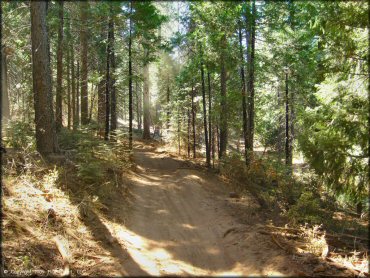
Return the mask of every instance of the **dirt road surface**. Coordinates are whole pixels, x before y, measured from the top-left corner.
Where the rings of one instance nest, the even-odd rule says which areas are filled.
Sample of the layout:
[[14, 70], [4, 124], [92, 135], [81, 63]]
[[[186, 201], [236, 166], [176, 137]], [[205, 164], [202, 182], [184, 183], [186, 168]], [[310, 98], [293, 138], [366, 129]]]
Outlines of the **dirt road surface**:
[[237, 217], [238, 211], [227, 206], [230, 200], [226, 186], [213, 174], [198, 169], [191, 169], [182, 161], [176, 159], [163, 152], [157, 152], [154, 148], [148, 149], [136, 148], [134, 158], [137, 165], [137, 170], [132, 178], [130, 213], [125, 228], [116, 232], [115, 236], [121, 245], [125, 247], [129, 259], [122, 260], [122, 273], [129, 275], [242, 275], [263, 276], [267, 275], [278, 276], [296, 275], [297, 267], [292, 258], [275, 246], [267, 236], [257, 233], [253, 225], [243, 227], [243, 233], [234, 232], [229, 229], [242, 227]]

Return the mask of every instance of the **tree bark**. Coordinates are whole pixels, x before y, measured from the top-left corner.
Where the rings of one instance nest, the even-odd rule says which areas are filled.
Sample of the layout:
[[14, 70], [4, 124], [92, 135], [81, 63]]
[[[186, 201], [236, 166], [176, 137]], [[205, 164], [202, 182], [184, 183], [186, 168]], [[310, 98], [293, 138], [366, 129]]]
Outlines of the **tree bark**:
[[63, 1], [59, 1], [58, 4], [59, 8], [58, 13], [59, 23], [58, 30], [57, 63], [57, 77], [56, 100], [56, 130], [58, 133], [61, 129], [63, 125], [62, 104], [62, 93], [63, 87], [62, 89], [63, 75], [63, 50], [64, 46], [63, 43], [64, 39], [63, 28], [64, 21], [63, 17], [64, 11]]
[[81, 27], [80, 31], [81, 49], [81, 124], [84, 125], [88, 124], [88, 79], [87, 81], [88, 73], [88, 68], [87, 53], [88, 49], [87, 28], [87, 11], [89, 7], [88, 2], [87, 1], [79, 3], [80, 9]]
[[31, 23], [31, 32], [32, 54], [33, 80], [34, 103], [35, 109], [36, 141], [36, 149], [43, 155], [45, 155], [57, 152], [58, 148], [55, 123], [53, 109], [53, 102], [51, 82], [51, 74], [49, 48], [48, 37], [48, 33], [46, 21], [47, 9], [47, 3], [43, 1], [30, 1]]
[[212, 103], [211, 84], [211, 75], [209, 71], [210, 70], [207, 70], [208, 84], [208, 92], [209, 110], [209, 141], [210, 151], [212, 155], [212, 167], [214, 167], [215, 152], [214, 147], [214, 134], [212, 131]]

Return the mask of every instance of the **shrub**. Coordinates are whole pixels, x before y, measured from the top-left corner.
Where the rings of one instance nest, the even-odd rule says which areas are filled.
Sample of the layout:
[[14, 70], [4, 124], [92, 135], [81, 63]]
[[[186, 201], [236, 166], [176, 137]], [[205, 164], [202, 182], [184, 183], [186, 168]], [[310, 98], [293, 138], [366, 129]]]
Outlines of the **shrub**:
[[299, 223], [320, 224], [327, 220], [332, 218], [327, 211], [326, 213], [321, 207], [320, 204], [320, 199], [311, 192], [305, 190], [301, 195], [297, 201], [297, 203], [290, 207], [289, 211], [288, 211], [287, 215], [291, 222], [295, 224]]
[[35, 142], [35, 138], [34, 131], [31, 125], [31, 124], [19, 121], [15, 121], [9, 123], [6, 129], [6, 135], [8, 135], [4, 138], [4, 142], [10, 147], [17, 149], [22, 149], [35, 150], [36, 146]]

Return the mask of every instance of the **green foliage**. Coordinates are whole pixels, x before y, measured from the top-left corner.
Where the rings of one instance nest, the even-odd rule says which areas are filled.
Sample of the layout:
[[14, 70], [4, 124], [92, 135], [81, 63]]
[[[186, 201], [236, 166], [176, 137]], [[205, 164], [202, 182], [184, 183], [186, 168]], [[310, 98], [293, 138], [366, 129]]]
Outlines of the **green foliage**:
[[3, 139], [6, 144], [10, 147], [17, 149], [27, 149], [30, 151], [35, 150], [36, 147], [35, 142], [34, 131], [31, 125], [27, 123], [20, 121], [14, 121], [9, 123], [8, 124], [6, 130], [6, 137]]
[[320, 199], [313, 193], [308, 191], [304, 191], [301, 195], [296, 204], [292, 205], [287, 214], [288, 218], [295, 224], [299, 223], [302, 224], [306, 223], [313, 224], [321, 224], [325, 222], [332, 217], [329, 212], [322, 209], [320, 205]]

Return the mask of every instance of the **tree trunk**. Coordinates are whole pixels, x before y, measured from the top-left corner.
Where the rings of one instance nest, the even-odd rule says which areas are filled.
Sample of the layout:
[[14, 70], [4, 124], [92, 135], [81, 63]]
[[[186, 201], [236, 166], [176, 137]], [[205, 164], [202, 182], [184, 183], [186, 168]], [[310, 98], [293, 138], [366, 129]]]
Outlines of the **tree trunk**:
[[169, 132], [170, 122], [170, 95], [169, 80], [167, 79], [167, 108], [166, 121], [166, 125], [167, 133]]
[[195, 91], [193, 85], [192, 87], [191, 100], [192, 116], [192, 120], [193, 138], [193, 158], [196, 158], [196, 138], [195, 121], [195, 112], [194, 101]]
[[67, 48], [67, 103], [68, 119], [67, 123], [68, 129], [71, 129], [72, 119], [72, 115], [71, 98], [71, 74], [70, 61], [71, 57], [70, 53], [70, 49]]
[[[129, 30], [129, 35], [128, 54], [129, 58], [128, 56], [129, 78], [129, 149], [132, 150], [132, 129], [133, 113], [132, 108], [133, 110], [132, 103], [132, 98], [133, 100], [132, 91], [132, 18], [131, 20], [132, 12], [132, 3], [130, 0], [130, 9]], [[137, 80], [136, 82], [136, 91], [137, 89]]]
[[47, 9], [47, 2], [41, 1], [30, 1], [31, 23], [32, 60], [33, 72], [33, 85], [35, 114], [36, 136], [36, 149], [43, 155], [57, 152], [58, 148], [55, 123], [53, 111], [53, 103], [51, 80], [51, 75], [50, 60], [48, 38], [48, 33], [46, 21]]
[[244, 67], [244, 59], [242, 41], [242, 32], [240, 24], [239, 27], [239, 43], [240, 61], [241, 65], [240, 66], [240, 72], [242, 84], [242, 109], [243, 129], [244, 149], [245, 162], [248, 163], [247, 154], [247, 150], [246, 146], [248, 145], [247, 140], [247, 114], [246, 93], [246, 85]]
[[72, 108], [73, 126], [73, 130], [76, 130], [77, 126], [76, 111], [76, 94], [75, 71], [75, 67], [74, 58], [75, 60], [74, 53], [74, 48], [72, 44], [71, 47], [71, 62], [70, 60], [71, 66], [71, 87], [72, 85], [71, 91], [72, 97], [71, 95], [72, 101]]
[[227, 75], [225, 62], [226, 42], [226, 35], [223, 35], [221, 42], [221, 48], [222, 48], [220, 60], [221, 72], [221, 100], [220, 104], [221, 108], [220, 121], [220, 148], [219, 157], [220, 159], [224, 156], [226, 155], [228, 136], [228, 121], [227, 94], [226, 87]]
[[140, 98], [141, 92], [139, 92], [138, 82], [139, 81], [135, 80], [135, 90], [136, 96], [137, 102], [136, 100], [137, 108], [136, 110], [137, 114], [137, 124], [138, 130], [142, 131], [141, 130], [141, 124], [142, 126], [141, 117], [141, 96]]
[[80, 65], [79, 61], [77, 61], [76, 78], [76, 113], [76, 129], [80, 124]]
[[105, 127], [104, 140], [108, 140], [109, 139], [110, 125], [110, 88], [111, 82], [110, 77], [110, 52], [111, 50], [109, 26], [111, 24], [108, 24], [108, 36], [107, 41], [108, 41], [106, 49], [106, 78], [105, 99]]
[[190, 158], [190, 148], [191, 150], [190, 143], [190, 128], [191, 122], [190, 124], [191, 120], [190, 111], [189, 106], [187, 109], [187, 122], [188, 120], [187, 127], [187, 157]]
[[84, 125], [88, 124], [88, 79], [87, 81], [88, 73], [88, 68], [87, 53], [88, 49], [87, 28], [87, 11], [89, 7], [87, 1], [80, 3], [80, 13], [81, 23], [80, 21], [81, 27], [80, 31], [81, 49], [81, 124]]
[[9, 96], [8, 91], [8, 81], [7, 60], [7, 56], [5, 52], [6, 46], [3, 46], [1, 49], [2, 60], [1, 69], [1, 88], [2, 92], [1, 101], [1, 116], [2, 124], [5, 125], [8, 121], [10, 118]]
[[[98, 135], [101, 139], [102, 138], [104, 137], [105, 117], [105, 112], [106, 114], [105, 107], [105, 94], [106, 82], [105, 77], [101, 79], [98, 85]], [[100, 73], [102, 75], [104, 75], [104, 65], [101, 61], [100, 64], [100, 68], [101, 66]]]
[[291, 152], [290, 147], [290, 143], [291, 143], [290, 139], [289, 124], [289, 100], [288, 81], [288, 73], [286, 73], [286, 79], [285, 102], [285, 161], [286, 165], [289, 169], [289, 173], [291, 172], [292, 160]]
[[111, 101], [110, 114], [111, 112], [110, 124], [111, 138], [115, 140], [115, 131], [117, 127], [117, 107], [116, 98], [115, 77], [115, 56], [114, 45], [115, 41], [114, 34], [113, 8], [111, 5], [110, 9], [109, 32], [109, 38], [110, 50], [109, 54], [110, 60], [110, 85]]
[[206, 153], [206, 162], [208, 169], [210, 166], [210, 154], [208, 138], [207, 116], [206, 101], [205, 82], [203, 61], [201, 61], [201, 66], [200, 64], [201, 69], [202, 89], [202, 96], [203, 110], [204, 130], [205, 141]]
[[177, 110], [178, 126], [178, 152], [180, 156], [181, 154], [181, 123], [180, 112], [180, 108], [179, 106]]
[[214, 149], [214, 134], [212, 131], [212, 115], [211, 117], [212, 109], [212, 103], [211, 84], [211, 75], [209, 71], [210, 70], [207, 70], [208, 84], [208, 92], [209, 110], [209, 141], [210, 151], [212, 154], [212, 167], [214, 167], [215, 152]]
[[64, 10], [63, 1], [59, 1], [58, 3], [59, 9], [58, 13], [59, 21], [58, 31], [57, 62], [57, 77], [56, 100], [56, 131], [59, 132], [63, 126], [63, 122], [62, 117], [63, 119], [62, 110], [62, 93], [63, 87], [62, 89], [63, 67], [63, 47], [64, 49], [63, 40], [64, 40], [63, 35], [63, 24]]
[[[144, 111], [144, 124], [143, 139], [150, 139], [150, 105], [149, 84], [149, 62], [146, 61], [144, 67], [144, 88], [143, 93]], [[145, 55], [147, 58], [149, 54], [148, 51], [149, 50], [145, 50], [146, 54]]]
[[248, 112], [247, 123], [247, 134], [246, 157], [247, 165], [250, 161], [253, 152], [254, 134], [254, 76], [254, 67], [255, 45], [255, 19], [256, 13], [255, 0], [252, 0], [252, 13], [249, 19], [248, 30], [247, 42], [248, 52], [248, 89], [247, 87], [248, 93], [248, 101], [247, 108]]

